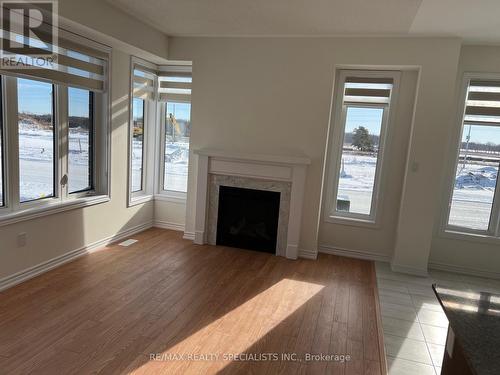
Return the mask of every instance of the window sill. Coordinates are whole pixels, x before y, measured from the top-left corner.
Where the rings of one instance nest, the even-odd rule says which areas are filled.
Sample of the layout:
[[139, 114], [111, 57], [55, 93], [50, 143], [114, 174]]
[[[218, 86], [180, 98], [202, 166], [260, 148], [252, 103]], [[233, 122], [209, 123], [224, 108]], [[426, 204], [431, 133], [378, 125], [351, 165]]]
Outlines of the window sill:
[[154, 197], [155, 200], [174, 203], [185, 204], [187, 199], [187, 193], [181, 192], [170, 192], [164, 191], [164, 192], [156, 194]]
[[128, 207], [131, 207], [149, 202], [150, 201], [154, 200], [154, 196], [150, 194], [148, 195], [143, 195], [135, 197], [130, 198], [128, 203]]
[[326, 215], [324, 221], [333, 224], [361, 227], [376, 229], [380, 228], [380, 224], [376, 221], [368, 219], [353, 218], [349, 217], [336, 216]]
[[493, 244], [497, 245], [500, 244], [500, 238], [492, 235], [486, 234], [481, 234], [461, 231], [451, 230], [445, 230], [440, 233], [440, 237], [444, 239], [450, 239], [466, 241], [474, 243], [478, 243]]
[[96, 196], [77, 198], [61, 202], [52, 202], [25, 209], [19, 211], [0, 214], [0, 226], [4, 226], [24, 221], [42, 217], [62, 212], [108, 202], [110, 201], [110, 197], [107, 195], [96, 195]]

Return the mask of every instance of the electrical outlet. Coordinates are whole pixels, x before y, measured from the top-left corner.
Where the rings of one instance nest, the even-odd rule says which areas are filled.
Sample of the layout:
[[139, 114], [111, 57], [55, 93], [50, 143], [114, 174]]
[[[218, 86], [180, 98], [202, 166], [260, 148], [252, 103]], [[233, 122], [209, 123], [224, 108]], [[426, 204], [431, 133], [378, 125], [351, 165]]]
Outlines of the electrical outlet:
[[22, 247], [26, 246], [27, 242], [27, 233], [25, 232], [21, 232], [23, 233], [19, 233], [17, 237], [17, 243], [18, 247]]

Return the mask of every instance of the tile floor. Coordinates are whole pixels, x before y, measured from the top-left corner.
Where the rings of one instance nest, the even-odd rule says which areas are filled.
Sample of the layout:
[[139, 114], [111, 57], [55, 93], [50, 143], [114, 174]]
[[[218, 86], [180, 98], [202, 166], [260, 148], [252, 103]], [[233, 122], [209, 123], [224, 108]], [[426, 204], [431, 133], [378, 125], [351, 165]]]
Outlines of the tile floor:
[[376, 262], [376, 271], [383, 327], [385, 348], [389, 375], [433, 375], [440, 374], [442, 361], [447, 334], [448, 321], [431, 288], [433, 283], [465, 291], [471, 290], [500, 293], [500, 280], [494, 280], [431, 270], [429, 277], [424, 278], [398, 273], [391, 271], [389, 264]]

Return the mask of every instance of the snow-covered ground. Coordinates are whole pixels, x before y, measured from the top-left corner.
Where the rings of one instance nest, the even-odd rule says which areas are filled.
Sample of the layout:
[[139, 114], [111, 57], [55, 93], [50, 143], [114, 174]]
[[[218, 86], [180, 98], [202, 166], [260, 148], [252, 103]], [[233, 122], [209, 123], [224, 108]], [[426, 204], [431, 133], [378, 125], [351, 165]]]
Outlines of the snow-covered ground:
[[[169, 190], [187, 192], [188, 159], [189, 160], [189, 142], [167, 142], [165, 152], [164, 188], [164, 189]], [[141, 189], [142, 148], [142, 142], [139, 140], [133, 140], [132, 165], [132, 191], [137, 191]]]
[[165, 152], [165, 162], [164, 189], [169, 190], [185, 192], [187, 191], [188, 162], [189, 158], [189, 142], [167, 142]]
[[474, 229], [484, 230], [488, 229], [488, 227], [497, 179], [499, 163], [487, 162], [475, 163], [468, 161], [464, 167], [462, 163], [459, 166], [454, 188], [449, 223], [453, 225], [462, 226]]
[[[460, 165], [454, 188], [450, 216], [450, 224], [473, 229], [487, 229], [497, 180], [499, 162], [493, 162], [473, 163], [469, 161], [464, 168]], [[339, 182], [339, 199], [350, 200], [350, 212], [368, 214], [373, 192], [373, 185], [377, 160], [375, 156], [364, 155], [348, 152], [343, 152], [343, 168]]]
[[339, 182], [338, 194], [339, 198], [350, 201], [350, 212], [365, 214], [369, 214], [370, 210], [377, 159], [375, 156], [365, 155], [360, 155], [353, 152], [345, 151], [342, 156], [342, 161], [341, 174]]
[[[53, 176], [54, 154], [53, 135], [52, 131], [39, 129], [29, 124], [21, 123], [19, 130], [20, 170], [20, 185], [21, 201], [28, 201], [53, 195]], [[79, 191], [88, 188], [89, 180], [89, 142], [88, 133], [79, 129], [70, 129], [69, 140], [69, 175], [68, 181], [70, 192]], [[189, 142], [170, 143], [166, 145], [165, 176], [165, 185], [169, 190], [186, 191], [189, 148]], [[140, 141], [133, 140], [132, 167], [133, 186], [140, 190], [140, 183], [142, 164], [142, 145]], [[0, 188], [0, 201], [3, 193]], [[0, 174], [0, 187], [1, 185], [1, 172]]]
[[53, 196], [54, 192], [54, 162], [54, 141], [53, 132], [48, 130], [41, 130], [30, 124], [26, 123], [21, 123], [19, 127], [19, 152], [20, 196], [21, 202], [46, 197]]

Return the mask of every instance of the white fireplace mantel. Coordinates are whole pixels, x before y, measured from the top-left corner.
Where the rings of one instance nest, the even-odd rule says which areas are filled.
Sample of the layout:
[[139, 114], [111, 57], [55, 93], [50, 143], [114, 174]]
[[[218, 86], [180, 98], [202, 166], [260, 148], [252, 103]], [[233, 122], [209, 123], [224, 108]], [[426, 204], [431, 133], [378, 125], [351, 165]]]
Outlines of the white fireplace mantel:
[[307, 167], [312, 160], [304, 156], [289, 155], [291, 156], [241, 153], [210, 149], [199, 149], [194, 151], [198, 158], [195, 216], [195, 231], [194, 242], [198, 244], [207, 244], [207, 212], [209, 183], [209, 174], [244, 177], [259, 180], [282, 181], [291, 183], [290, 203], [286, 241], [286, 258], [297, 259], [300, 233]]

